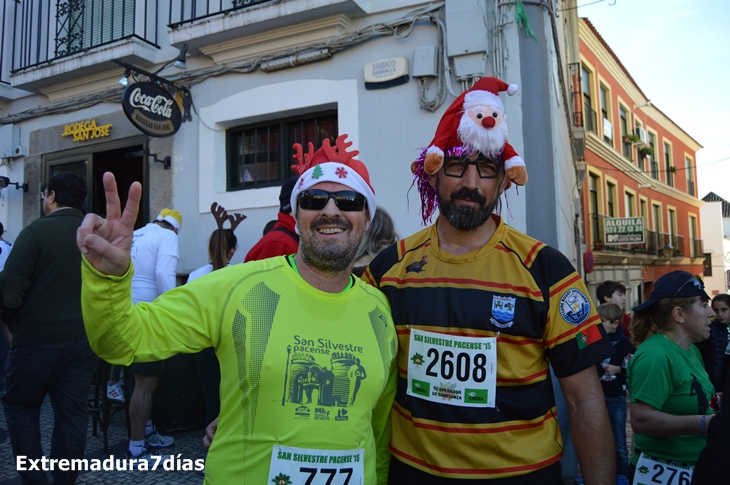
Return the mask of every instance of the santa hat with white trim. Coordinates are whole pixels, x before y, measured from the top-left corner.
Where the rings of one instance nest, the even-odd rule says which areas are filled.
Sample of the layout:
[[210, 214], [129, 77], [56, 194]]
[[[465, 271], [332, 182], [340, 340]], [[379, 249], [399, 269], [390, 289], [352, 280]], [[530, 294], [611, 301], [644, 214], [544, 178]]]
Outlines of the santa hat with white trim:
[[293, 145], [296, 152], [293, 158], [298, 162], [290, 168], [299, 174], [299, 178], [291, 194], [290, 203], [294, 218], [298, 210], [297, 197], [302, 192], [321, 182], [336, 182], [346, 186], [365, 197], [368, 211], [371, 221], [376, 213], [376, 200], [375, 193], [370, 183], [368, 170], [361, 161], [354, 159], [360, 152], [356, 150], [347, 151], [353, 142], [346, 142], [347, 134], [342, 134], [336, 140], [336, 146], [332, 147], [328, 138], [324, 139], [321, 147], [315, 153], [313, 143], [308, 143], [308, 153], [304, 153], [301, 145], [297, 143]]
[[167, 208], [164, 208], [156, 218], [155, 221], [164, 221], [168, 223], [175, 228], [176, 232], [180, 232], [182, 221], [182, 214], [178, 211]]

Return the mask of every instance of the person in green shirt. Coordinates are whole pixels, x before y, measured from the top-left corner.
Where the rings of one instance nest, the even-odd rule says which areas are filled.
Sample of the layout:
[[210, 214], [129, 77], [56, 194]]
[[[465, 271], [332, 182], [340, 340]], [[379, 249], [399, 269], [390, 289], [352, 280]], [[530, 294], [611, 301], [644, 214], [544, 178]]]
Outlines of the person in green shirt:
[[297, 150], [299, 179], [290, 199], [301, 240], [297, 254], [225, 267], [163, 294], [155, 302], [132, 305], [130, 290], [131, 273], [130, 245], [141, 193], [138, 182], [131, 186], [127, 205], [122, 213], [113, 175], [104, 174], [108, 218], [88, 214], [76, 237], [82, 255], [82, 308], [89, 341], [97, 354], [116, 364], [163, 359], [180, 352], [197, 352], [212, 345], [221, 364], [221, 406], [217, 432], [205, 464], [205, 484], [338, 483], [386, 484], [389, 464], [390, 414], [396, 386], [397, 339], [387, 300], [380, 292], [351, 275], [356, 252], [376, 208], [375, 197], [365, 165], [354, 159], [342, 134], [333, 148], [326, 139], [322, 148], [303, 157], [301, 147]]
[[708, 404], [716, 392], [705, 370], [700, 352], [694, 345], [710, 337], [710, 321], [713, 311], [708, 305], [709, 297], [704, 290], [704, 284], [697, 278], [686, 271], [674, 271], [660, 277], [655, 283], [649, 299], [633, 309], [634, 315], [630, 328], [637, 351], [628, 364], [627, 375], [631, 405], [630, 409], [631, 425], [635, 435], [635, 447], [629, 472], [632, 483], [636, 474], [636, 481], [644, 483], [670, 483], [666, 482], [652, 482], [652, 478], [659, 480], [678, 473], [679, 483], [689, 483], [693, 467], [701, 451], [707, 444], [706, 431], [715, 413]]

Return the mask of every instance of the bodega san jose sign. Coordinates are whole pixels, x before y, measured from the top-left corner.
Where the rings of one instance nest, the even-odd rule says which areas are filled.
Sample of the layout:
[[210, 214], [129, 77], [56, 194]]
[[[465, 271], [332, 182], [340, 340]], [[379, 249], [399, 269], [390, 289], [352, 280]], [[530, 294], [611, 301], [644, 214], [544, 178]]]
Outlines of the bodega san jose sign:
[[72, 136], [74, 142], [76, 142], [110, 136], [110, 130], [113, 125], [112, 124], [102, 125], [97, 125], [95, 119], [93, 119], [71, 124], [65, 125], [61, 136]]
[[181, 123], [181, 114], [180, 109], [174, 97], [167, 91], [158, 85], [150, 82], [129, 84], [122, 95], [122, 107], [130, 122], [142, 132], [153, 137], [164, 137], [173, 135], [179, 130]]

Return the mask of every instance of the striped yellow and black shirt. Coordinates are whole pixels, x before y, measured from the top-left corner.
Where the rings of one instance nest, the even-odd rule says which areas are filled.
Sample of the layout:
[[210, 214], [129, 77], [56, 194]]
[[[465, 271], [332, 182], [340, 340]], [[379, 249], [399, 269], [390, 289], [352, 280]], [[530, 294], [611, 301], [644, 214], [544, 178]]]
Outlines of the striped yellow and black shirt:
[[[552, 248], [509, 227], [498, 216], [494, 216], [498, 226], [490, 242], [479, 250], [461, 255], [452, 255], [439, 247], [436, 226], [430, 226], [384, 250], [372, 263], [362, 278], [382, 290], [389, 299], [399, 339], [398, 365], [399, 371], [398, 389], [392, 415], [391, 451], [396, 459], [434, 475], [455, 478], [496, 478], [526, 474], [554, 463], [561, 458], [562, 448], [548, 363], [558, 377], [570, 376], [594, 365], [613, 353], [582, 280], [565, 256]], [[456, 336], [497, 337], [497, 375], [496, 408], [465, 407], [428, 401], [406, 394], [410, 330], [415, 329]], [[506, 311], [496, 303], [513, 302]]]

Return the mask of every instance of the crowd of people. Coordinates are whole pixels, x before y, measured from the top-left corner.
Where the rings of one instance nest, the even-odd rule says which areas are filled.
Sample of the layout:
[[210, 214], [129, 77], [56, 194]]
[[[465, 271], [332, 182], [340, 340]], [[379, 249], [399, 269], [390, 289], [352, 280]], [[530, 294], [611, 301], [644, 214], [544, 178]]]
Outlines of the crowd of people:
[[[217, 227], [208, 240], [208, 264], [192, 272], [184, 286], [174, 284], [183, 214], [165, 208], [154, 221], [135, 231], [142, 191], [137, 181], [130, 187], [126, 205], [122, 208], [113, 173], [103, 174], [106, 216], [80, 212], [87, 186], [81, 177], [65, 172], [52, 176], [42, 195], [45, 215], [20, 232], [0, 277], [0, 318], [8, 328], [12, 344], [3, 404], [14, 455], [41, 458], [39, 411], [44, 398], [50, 394], [55, 420], [51, 458], [82, 458], [88, 421], [86, 396], [99, 357], [124, 369], [135, 384], [129, 403], [130, 435], [127, 458], [138, 466], [175, 441], [159, 432], [151, 419], [151, 405], [167, 359], [178, 353], [195, 353], [205, 399], [207, 456], [204, 483], [297, 484], [301, 483], [563, 485], [563, 443], [552, 374], [565, 401], [572, 440], [583, 476], [576, 481], [592, 485], [639, 483], [708, 483], [727, 472], [728, 421], [715, 391], [728, 384], [730, 298], [719, 294], [711, 304], [699, 278], [678, 270], [656, 279], [650, 297], [626, 315], [626, 288], [618, 282], [604, 282], [596, 291], [599, 306], [595, 306], [581, 277], [561, 252], [507, 225], [498, 214], [502, 195], [509, 185], [526, 183], [525, 165], [492, 150], [489, 137], [467, 137], [461, 126], [450, 137], [440, 134], [411, 166], [422, 202], [424, 229], [399, 241], [392, 219], [378, 204], [368, 170], [344, 134], [307, 151], [296, 145], [296, 175], [282, 185], [278, 218], [240, 264], [229, 264], [237, 248], [236, 227], [245, 217], [212, 204]], [[478, 122], [487, 129], [501, 126], [499, 93], [509, 87], [487, 77], [455, 102], [451, 117], [463, 103], [465, 124], [484, 118], [483, 103], [493, 104], [491, 123]], [[19, 471], [23, 483], [48, 483], [42, 471]], [[55, 470], [55, 483], [74, 483], [78, 472]], [[629, 448], [625, 432], [628, 413], [635, 445]], [[118, 389], [119, 373], [114, 371], [109, 389]]]

